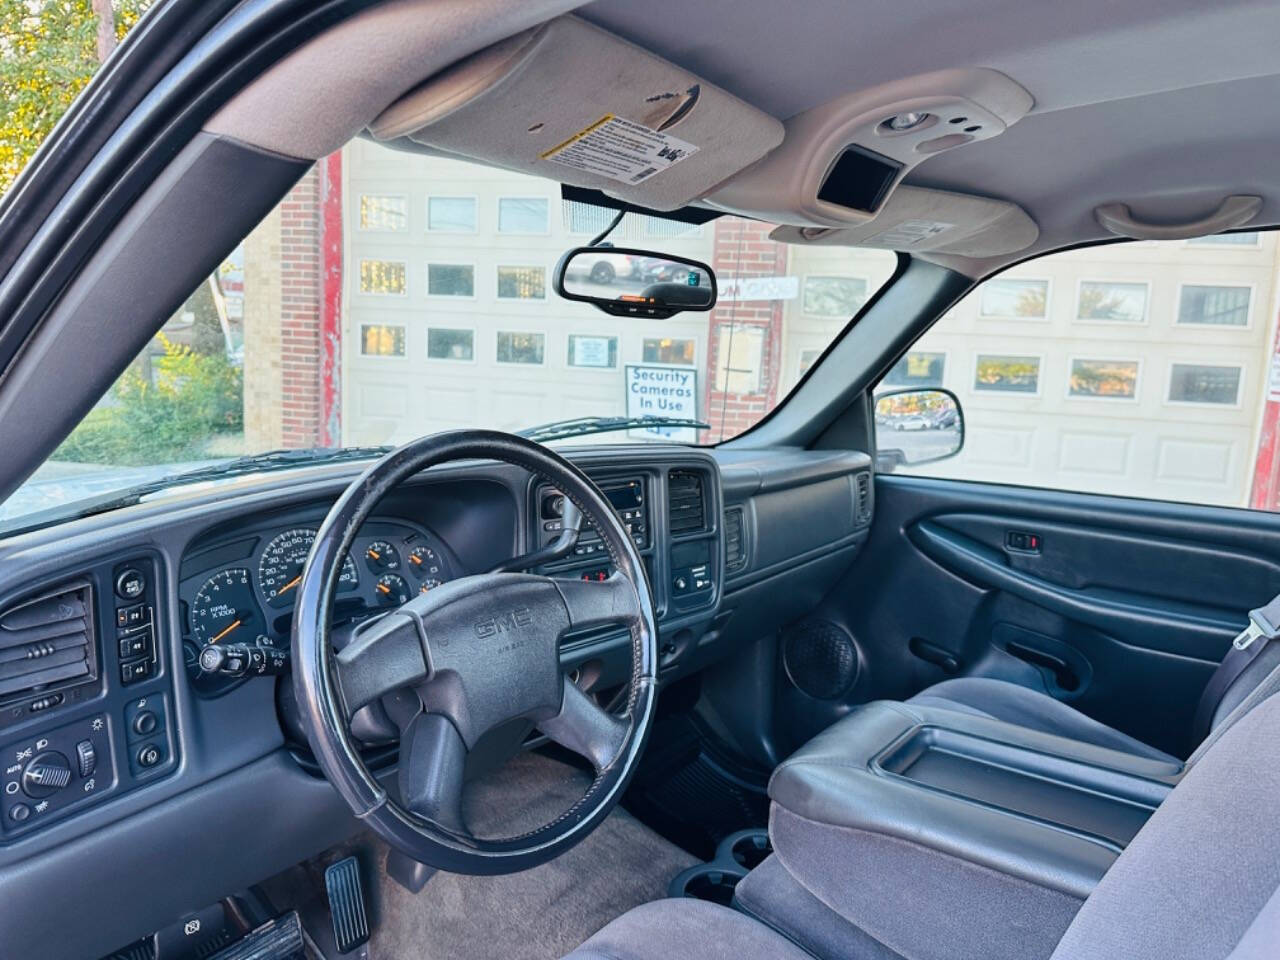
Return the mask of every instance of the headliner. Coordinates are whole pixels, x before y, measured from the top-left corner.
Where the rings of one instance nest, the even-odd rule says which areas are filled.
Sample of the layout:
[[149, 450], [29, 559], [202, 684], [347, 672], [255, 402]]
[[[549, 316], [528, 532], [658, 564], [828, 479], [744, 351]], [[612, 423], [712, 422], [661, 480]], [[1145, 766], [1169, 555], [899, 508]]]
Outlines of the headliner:
[[851, 91], [946, 67], [986, 66], [1002, 71], [1027, 88], [1036, 100], [1033, 112], [1002, 136], [929, 159], [915, 169], [907, 182], [998, 197], [1021, 204], [1042, 227], [1041, 238], [1030, 252], [1108, 235], [1092, 219], [1096, 205], [1121, 200], [1152, 220], [1196, 218], [1213, 210], [1226, 193], [1258, 193], [1267, 200], [1256, 224], [1280, 224], [1280, 60], [1276, 59], [1280, 4], [1216, 0], [1030, 2], [1026, 0], [901, 0], [892, 3], [809, 0], [789, 4], [755, 1], [746, 15], [743, 0], [701, 0], [697, 2], [599, 0], [579, 10], [580, 15], [658, 53], [782, 119]]

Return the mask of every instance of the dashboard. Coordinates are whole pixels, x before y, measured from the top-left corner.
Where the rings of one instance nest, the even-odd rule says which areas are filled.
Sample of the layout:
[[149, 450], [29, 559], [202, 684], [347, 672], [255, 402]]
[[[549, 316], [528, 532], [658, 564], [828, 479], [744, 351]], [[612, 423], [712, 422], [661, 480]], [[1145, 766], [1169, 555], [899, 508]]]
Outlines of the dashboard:
[[[222, 694], [247, 680], [204, 671], [199, 662], [200, 650], [208, 644], [239, 643], [270, 647], [288, 647], [298, 583], [324, 514], [305, 513], [282, 523], [279, 518], [199, 545], [182, 563], [178, 592], [183, 635], [183, 664], [192, 690], [203, 697]], [[403, 520], [374, 518], [363, 527], [340, 573], [334, 620], [359, 621], [393, 608], [460, 575], [479, 571], [465, 570], [443, 538], [427, 527]]]
[[[47, 916], [54, 907], [83, 915], [52, 952], [40, 930], [6, 924], [6, 947], [16, 955], [99, 956], [183, 914], [305, 859], [359, 831], [359, 825], [317, 769], [290, 718], [292, 687], [288, 677], [215, 675], [201, 669], [199, 654], [212, 643], [287, 651], [299, 576], [321, 521], [359, 471], [359, 465], [335, 464], [244, 477], [159, 494], [141, 504], [0, 541], [0, 896], [8, 916]], [[620, 445], [563, 451], [600, 486], [640, 552], [658, 618], [661, 683], [692, 674], [733, 655], [751, 655], [759, 640], [816, 605], [852, 561], [871, 523], [870, 461], [863, 453], [710, 452], [678, 446]], [[388, 494], [358, 534], [343, 569], [334, 611], [335, 635], [444, 582], [494, 569], [512, 558], [544, 550], [560, 537], [563, 499], [551, 483], [509, 464], [468, 462], [435, 467]], [[566, 636], [560, 651], [562, 671], [603, 704], [630, 674], [632, 645], [626, 630], [604, 628]], [[542, 562], [531, 571], [557, 577], [603, 579], [612, 571], [598, 535], [587, 526], [570, 552]], [[369, 765], [394, 789], [396, 748], [373, 721], [365, 741]], [[527, 729], [507, 731], [497, 754], [521, 748]]]

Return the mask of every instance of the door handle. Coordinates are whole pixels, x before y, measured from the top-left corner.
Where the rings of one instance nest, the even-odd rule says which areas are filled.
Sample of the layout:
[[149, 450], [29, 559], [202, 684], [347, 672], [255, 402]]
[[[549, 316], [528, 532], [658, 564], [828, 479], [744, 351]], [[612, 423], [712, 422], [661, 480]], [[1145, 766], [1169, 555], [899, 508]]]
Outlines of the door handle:
[[1045, 668], [1053, 674], [1058, 688], [1072, 693], [1080, 687], [1080, 679], [1075, 670], [1064, 658], [1015, 641], [1007, 640], [1004, 648], [1013, 656], [1035, 666]]

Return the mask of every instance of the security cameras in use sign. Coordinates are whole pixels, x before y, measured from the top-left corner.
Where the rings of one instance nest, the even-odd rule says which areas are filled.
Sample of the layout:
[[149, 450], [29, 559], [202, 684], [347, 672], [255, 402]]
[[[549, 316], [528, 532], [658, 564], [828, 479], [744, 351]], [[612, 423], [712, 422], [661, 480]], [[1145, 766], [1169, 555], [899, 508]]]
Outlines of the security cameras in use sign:
[[[690, 365], [641, 364], [627, 364], [625, 368], [626, 412], [628, 416], [649, 416], [697, 419], [697, 367]], [[657, 427], [632, 430], [629, 435], [638, 438], [696, 442], [696, 429], [681, 427]]]

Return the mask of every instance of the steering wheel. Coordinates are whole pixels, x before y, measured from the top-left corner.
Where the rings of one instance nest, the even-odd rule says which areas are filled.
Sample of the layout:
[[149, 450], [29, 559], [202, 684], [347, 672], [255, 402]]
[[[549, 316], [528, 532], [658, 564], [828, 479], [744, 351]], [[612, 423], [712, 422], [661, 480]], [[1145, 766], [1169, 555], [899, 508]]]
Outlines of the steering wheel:
[[[385, 455], [348, 487], [320, 526], [299, 585], [292, 637], [293, 682], [301, 723], [320, 767], [352, 811], [391, 846], [423, 864], [456, 873], [493, 874], [521, 871], [554, 858], [590, 834], [617, 804], [636, 768], [654, 716], [658, 630], [643, 564], [625, 527], [592, 482], [567, 460], [528, 440], [496, 431], [460, 430], [423, 437]], [[517, 465], [555, 486], [595, 524], [616, 572], [599, 582], [499, 572], [465, 577], [432, 589], [363, 628], [337, 653], [331, 641], [333, 603], [341, 570], [358, 530], [384, 496], [401, 482], [431, 466], [460, 459], [496, 460]], [[466, 829], [460, 809], [467, 754], [487, 731], [519, 719], [532, 721], [545, 736], [589, 760], [596, 774], [584, 796], [553, 821], [517, 837], [479, 840]], [[560, 671], [559, 644], [566, 632], [608, 624], [626, 625], [632, 637], [632, 667], [625, 715], [620, 719], [602, 709]], [[349, 728], [354, 713], [379, 700], [401, 729], [398, 801], [364, 765]]]

